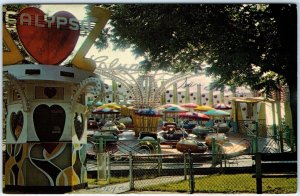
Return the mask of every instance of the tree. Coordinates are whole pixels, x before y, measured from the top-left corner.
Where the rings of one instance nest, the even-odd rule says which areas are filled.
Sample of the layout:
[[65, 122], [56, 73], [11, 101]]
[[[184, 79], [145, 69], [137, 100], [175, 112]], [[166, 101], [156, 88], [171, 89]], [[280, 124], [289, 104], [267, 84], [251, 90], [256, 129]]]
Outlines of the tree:
[[[297, 12], [295, 4], [193, 4], [118, 4], [105, 6], [112, 11], [112, 16], [108, 27], [101, 33], [99, 41], [95, 44], [101, 48], [108, 40], [114, 43], [115, 48], [131, 47], [136, 55], [143, 55], [146, 60], [140, 63], [146, 70], [155, 69], [171, 70], [176, 72], [203, 69], [210, 75], [214, 76], [220, 84], [241, 86], [239, 85], [247, 85], [256, 90], [262, 90], [270, 91], [278, 88], [278, 84], [288, 84], [290, 92], [290, 97], [293, 120], [293, 126], [296, 137], [297, 121]], [[205, 61], [207, 67], [203, 67]]]

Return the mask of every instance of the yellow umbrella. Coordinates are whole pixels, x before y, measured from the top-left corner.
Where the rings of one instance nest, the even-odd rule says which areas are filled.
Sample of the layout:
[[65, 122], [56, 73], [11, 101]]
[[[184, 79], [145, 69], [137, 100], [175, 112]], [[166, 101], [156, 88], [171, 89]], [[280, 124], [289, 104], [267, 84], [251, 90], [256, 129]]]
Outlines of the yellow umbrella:
[[105, 108], [116, 109], [118, 109], [116, 110], [121, 109], [121, 106], [117, 105], [119, 104], [113, 103], [108, 103], [103, 105], [98, 107], [97, 110], [98, 108], [100, 109], [103, 108], [101, 109]]
[[195, 109], [194, 107], [194, 110], [203, 111], [207, 111], [215, 109], [209, 106], [202, 105], [198, 105]]

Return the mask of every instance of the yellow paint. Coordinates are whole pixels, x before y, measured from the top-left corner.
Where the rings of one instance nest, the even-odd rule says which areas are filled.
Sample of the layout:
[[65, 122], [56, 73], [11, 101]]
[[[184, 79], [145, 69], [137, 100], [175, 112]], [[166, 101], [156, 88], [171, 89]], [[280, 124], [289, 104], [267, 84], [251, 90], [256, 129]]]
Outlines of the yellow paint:
[[8, 157], [10, 158], [6, 161], [5, 166], [5, 182], [8, 186], [10, 182], [10, 175], [9, 175], [12, 170], [11, 170], [13, 165], [17, 162], [16, 161], [14, 157]]
[[77, 175], [75, 171], [73, 169], [72, 174], [72, 185], [76, 185], [80, 184], [80, 179]]
[[266, 116], [265, 103], [261, 102], [260, 105], [261, 103], [260, 108], [258, 119], [261, 120], [265, 120], [266, 118]]
[[22, 171], [20, 168], [18, 175], [18, 185], [24, 185], [24, 176]]
[[23, 148], [21, 159], [18, 163], [18, 167], [21, 168], [23, 163], [27, 156], [28, 152], [28, 148], [30, 144], [22, 144], [22, 148]]
[[237, 102], [236, 107], [237, 105], [236, 110], [236, 115], [238, 122], [240, 120], [244, 120], [242, 116], [242, 110], [239, 102], [238, 104]]
[[67, 175], [67, 179], [68, 183], [67, 181], [68, 185], [67, 183], [68, 186], [72, 185], [73, 177], [73, 173], [75, 173], [75, 172], [72, 167], [68, 167], [68, 168], [64, 170], [66, 177]]
[[4, 51], [3, 54], [3, 65], [10, 65], [15, 64], [21, 62], [24, 58], [20, 52], [18, 48], [14, 42], [11, 36], [5, 26], [5, 24], [3, 24], [3, 44], [5, 44], [9, 51]]
[[6, 161], [5, 166], [5, 173], [9, 173], [7, 172], [10, 171], [12, 167], [16, 162], [15, 158], [13, 157], [8, 157], [10, 158]]
[[61, 186], [65, 186], [65, 183], [64, 172], [62, 173], [58, 176], [58, 184], [56, 185]]
[[74, 58], [71, 63], [75, 66], [81, 69], [92, 72], [95, 70], [96, 66], [95, 61], [89, 58], [85, 58], [85, 56], [95, 41], [101, 31], [104, 27], [108, 20], [111, 14], [111, 12], [110, 11], [100, 7], [99, 7], [94, 6], [92, 10], [92, 16], [96, 18], [97, 20], [95, 26], [90, 33], [78, 51], [75, 55]]

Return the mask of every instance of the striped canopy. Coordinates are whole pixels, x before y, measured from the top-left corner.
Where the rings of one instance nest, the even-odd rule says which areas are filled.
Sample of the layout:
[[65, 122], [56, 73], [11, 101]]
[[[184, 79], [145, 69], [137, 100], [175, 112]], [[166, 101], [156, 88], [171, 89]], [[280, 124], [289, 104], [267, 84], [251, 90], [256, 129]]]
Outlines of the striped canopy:
[[221, 110], [217, 110], [213, 109], [215, 110], [210, 110], [206, 112], [202, 113], [209, 116], [229, 116], [230, 114], [231, 113]]
[[179, 105], [182, 107], [187, 108], [196, 108], [199, 106], [195, 103], [184, 103]]
[[228, 110], [232, 109], [232, 107], [224, 103], [219, 103], [217, 104], [216, 104], [212, 107], [219, 110]]
[[209, 106], [202, 105], [198, 105], [195, 109], [194, 107], [194, 110], [201, 111], [206, 111], [214, 109], [215, 108], [213, 108]]
[[179, 114], [179, 118], [183, 118], [196, 119], [209, 120], [210, 118], [210, 117], [204, 114], [195, 112], [184, 112], [186, 113], [181, 113]]

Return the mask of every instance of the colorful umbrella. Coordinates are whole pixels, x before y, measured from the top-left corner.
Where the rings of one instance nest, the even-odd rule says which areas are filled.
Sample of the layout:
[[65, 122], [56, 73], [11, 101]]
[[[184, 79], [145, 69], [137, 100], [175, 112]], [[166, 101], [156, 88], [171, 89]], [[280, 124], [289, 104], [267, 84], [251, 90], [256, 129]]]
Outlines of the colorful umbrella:
[[233, 108], [228, 105], [223, 103], [219, 103], [217, 104], [216, 104], [212, 107], [219, 110], [229, 110]]
[[204, 114], [195, 112], [184, 112], [186, 113], [181, 113], [179, 114], [179, 118], [183, 118], [196, 119], [209, 120], [210, 118], [210, 117]]
[[189, 111], [179, 106], [173, 106], [168, 108], [167, 108], [164, 110], [162, 111], [165, 113], [180, 113], [187, 112]]
[[92, 112], [94, 114], [116, 114], [121, 112], [118, 110], [106, 107], [107, 108], [99, 108], [99, 107]]
[[159, 110], [151, 109], [139, 109], [136, 113], [137, 115], [144, 116], [162, 116], [162, 114], [157, 111]]
[[165, 104], [163, 105], [162, 105], [156, 108], [156, 109], [161, 110], [168, 109], [166, 108], [173, 107], [177, 107], [180, 105], [172, 104]]
[[121, 106], [117, 105], [119, 104], [113, 103], [108, 103], [106, 104], [105, 104], [101, 106], [100, 106], [96, 109], [101, 108], [106, 108], [117, 109], [121, 109]]
[[[104, 104], [100, 101], [97, 101], [94, 105], [98, 107], [98, 106], [102, 106]], [[88, 101], [87, 104], [87, 106], [92, 106], [93, 105], [93, 101]]]
[[213, 109], [215, 109], [209, 106], [202, 105], [198, 105], [195, 109], [194, 107], [194, 110], [201, 111], [208, 111]]
[[228, 116], [231, 114], [227, 112], [222, 110], [209, 110], [209, 111], [202, 113], [209, 116]]
[[195, 103], [184, 103], [179, 105], [182, 107], [187, 108], [196, 108], [199, 106]]
[[175, 118], [175, 122], [178, 122], [178, 114], [181, 113], [188, 112], [188, 110], [182, 107], [178, 106], [173, 106], [168, 108], [167, 108], [164, 110], [163, 111], [164, 113], [170, 115], [170, 116], [174, 116]]

